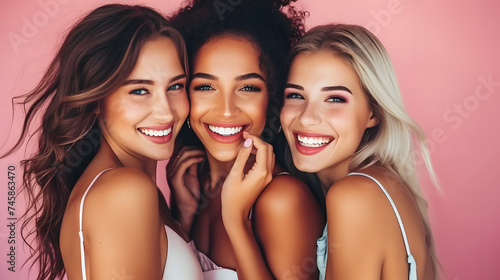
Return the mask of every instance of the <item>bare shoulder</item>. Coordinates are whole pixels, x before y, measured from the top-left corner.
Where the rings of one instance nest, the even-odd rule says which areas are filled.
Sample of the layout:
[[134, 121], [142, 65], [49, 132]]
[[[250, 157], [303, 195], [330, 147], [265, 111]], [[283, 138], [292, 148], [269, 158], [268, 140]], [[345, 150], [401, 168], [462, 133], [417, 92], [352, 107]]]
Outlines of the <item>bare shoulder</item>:
[[[377, 214], [378, 206], [388, 204], [386, 196], [372, 179], [368, 177], [360, 175], [351, 175], [343, 178], [332, 185], [328, 190], [326, 199], [327, 209], [348, 210], [367, 211], [373, 215]], [[380, 182], [386, 182], [386, 179], [382, 178], [380, 171], [373, 171], [367, 170], [364, 173], [376, 179]]]
[[[368, 177], [361, 175], [351, 175], [343, 178], [332, 185], [328, 191], [326, 199], [326, 203], [328, 224], [335, 225], [335, 231], [340, 234], [344, 231], [353, 237], [352, 233], [354, 228], [358, 238], [365, 238], [373, 241], [385, 239], [389, 234], [400, 235], [400, 231], [392, 208], [387, 198], [384, 193], [374, 180]], [[397, 177], [383, 169], [379, 168], [372, 168], [361, 171], [374, 178], [378, 181], [393, 195], [399, 200], [402, 196], [402, 189], [401, 184]]]
[[307, 185], [298, 179], [290, 175], [280, 175], [273, 178], [273, 179], [263, 191], [256, 201], [254, 208], [257, 211], [266, 213], [273, 212], [289, 213], [291, 211], [314, 211], [319, 209], [315, 199]]
[[152, 195], [157, 196], [156, 186], [152, 180], [144, 173], [134, 168], [123, 167], [110, 170], [103, 173], [94, 184], [88, 195], [87, 200], [106, 200], [112, 198], [113, 201], [119, 202], [120, 198], [124, 199], [130, 197], [139, 201]]
[[160, 279], [162, 265], [160, 256], [166, 252], [165, 247], [161, 246], [163, 227], [159, 214], [157, 189], [152, 179], [139, 170], [131, 168], [117, 168], [102, 173], [89, 191], [84, 203], [83, 212], [83, 233], [88, 266], [95, 278], [103, 279], [109, 276], [110, 269], [125, 267], [130, 275], [141, 275], [146, 279]]
[[149, 216], [152, 218], [159, 216], [158, 203], [158, 194], [157, 189], [153, 181], [144, 173], [136, 169], [132, 168], [123, 167], [104, 172], [95, 182], [89, 191], [84, 203], [84, 223], [86, 223], [88, 229], [94, 225], [100, 227], [108, 222], [125, 222], [139, 221], [145, 217]]

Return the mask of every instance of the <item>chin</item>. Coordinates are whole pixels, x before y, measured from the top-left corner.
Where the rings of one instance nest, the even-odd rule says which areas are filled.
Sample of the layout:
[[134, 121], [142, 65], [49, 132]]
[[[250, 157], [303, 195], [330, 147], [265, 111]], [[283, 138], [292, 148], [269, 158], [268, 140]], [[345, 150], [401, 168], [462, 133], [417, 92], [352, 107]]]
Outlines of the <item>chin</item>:
[[169, 149], [168, 151], [160, 152], [154, 154], [152, 158], [152, 159], [157, 161], [161, 161], [165, 160], [170, 159], [173, 153], [173, 149]]
[[229, 162], [235, 160], [237, 156], [238, 152], [238, 150], [228, 150], [220, 151], [222, 150], [212, 151], [208, 150], [212, 157], [218, 161], [223, 162]]
[[[316, 166], [310, 162], [306, 161], [300, 161], [299, 159], [295, 160], [295, 158], [293, 161], [296, 168], [300, 171], [310, 173], [314, 173], [318, 172], [322, 170], [321, 168]], [[300, 162], [297, 162], [298, 161]]]

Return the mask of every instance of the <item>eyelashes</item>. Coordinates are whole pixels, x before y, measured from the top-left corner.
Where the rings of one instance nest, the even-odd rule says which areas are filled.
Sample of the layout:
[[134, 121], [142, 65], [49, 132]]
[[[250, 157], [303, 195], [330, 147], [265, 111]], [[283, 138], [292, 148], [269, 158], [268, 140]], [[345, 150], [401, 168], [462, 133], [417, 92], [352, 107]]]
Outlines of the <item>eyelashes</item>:
[[288, 99], [305, 99], [302, 97], [303, 96], [297, 93], [288, 93], [290, 94], [286, 94], [285, 98]]
[[[337, 95], [331, 95], [333, 96], [328, 96], [325, 100], [325, 102], [334, 103], [347, 103], [347, 99], [341, 96]], [[305, 99], [301, 94], [295, 93], [287, 93], [289, 94], [285, 94], [285, 99]]]
[[329, 96], [325, 101], [336, 103], [346, 103], [347, 101], [346, 99], [340, 96]]
[[168, 88], [168, 90], [179, 90], [184, 88], [185, 86], [184, 84], [180, 83], [173, 85]]
[[[261, 88], [257, 86], [253, 85], [245, 85], [239, 89], [238, 90], [238, 91], [251, 92], [260, 92], [261, 90]], [[197, 91], [208, 91], [215, 90], [215, 89], [212, 85], [208, 84], [202, 84], [200, 85], [194, 86], [193, 89]]]
[[240, 90], [242, 91], [255, 92], [260, 92], [261, 90], [260, 88], [254, 85], [247, 85], [243, 86]]
[[202, 85], [194, 86], [193, 88], [194, 90], [199, 91], [204, 91], [213, 90], [215, 89], [211, 86], [213, 85], [207, 84], [200, 84]]
[[[139, 88], [132, 90], [128, 93], [135, 95], [143, 95], [150, 94], [150, 91], [146, 88]], [[180, 90], [186, 87], [185, 86], [183, 83], [177, 83], [167, 88], [167, 91], [171, 91]]]
[[149, 93], [149, 91], [147, 89], [143, 88], [138, 88], [140, 89], [135, 89], [129, 92], [130, 94], [137, 95], [144, 95]]

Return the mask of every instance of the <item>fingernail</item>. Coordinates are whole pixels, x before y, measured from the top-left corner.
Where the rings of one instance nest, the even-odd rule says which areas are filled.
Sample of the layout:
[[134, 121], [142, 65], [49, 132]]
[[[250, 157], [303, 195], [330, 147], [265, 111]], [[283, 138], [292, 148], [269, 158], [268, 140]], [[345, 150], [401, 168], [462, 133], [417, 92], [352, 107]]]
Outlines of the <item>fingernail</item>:
[[244, 143], [243, 146], [247, 148], [251, 146], [252, 144], [252, 140], [251, 138], [247, 138]]

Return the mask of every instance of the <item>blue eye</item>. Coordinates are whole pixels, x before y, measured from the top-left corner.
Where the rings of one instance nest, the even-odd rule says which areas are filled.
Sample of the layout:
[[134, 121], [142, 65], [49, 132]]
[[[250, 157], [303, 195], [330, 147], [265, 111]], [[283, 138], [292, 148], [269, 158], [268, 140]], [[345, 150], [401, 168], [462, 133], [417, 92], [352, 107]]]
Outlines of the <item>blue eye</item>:
[[140, 95], [144, 95], [149, 93], [150, 92], [146, 89], [143, 88], [139, 89], [135, 89], [131, 91], [130, 90], [130, 94]]
[[304, 99], [303, 96], [297, 93], [291, 93], [287, 95], [284, 97], [287, 99]]
[[196, 86], [195, 85], [194, 90], [201, 91], [205, 91], [214, 90], [214, 88], [209, 84], [203, 84], [201, 85]]
[[180, 84], [176, 84], [168, 88], [168, 90], [178, 90], [184, 88], [184, 84], [178, 83]]
[[346, 101], [347, 100], [343, 98], [338, 96], [331, 96], [326, 99], [327, 102], [340, 103], [345, 103]]
[[258, 87], [253, 85], [246, 85], [244, 86], [239, 90], [244, 91], [255, 92], [259, 92], [262, 90]]

